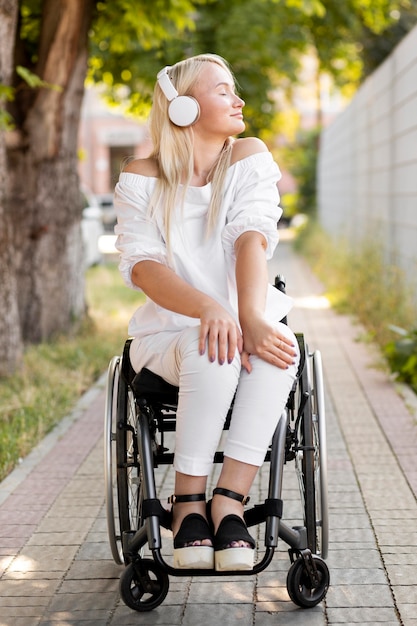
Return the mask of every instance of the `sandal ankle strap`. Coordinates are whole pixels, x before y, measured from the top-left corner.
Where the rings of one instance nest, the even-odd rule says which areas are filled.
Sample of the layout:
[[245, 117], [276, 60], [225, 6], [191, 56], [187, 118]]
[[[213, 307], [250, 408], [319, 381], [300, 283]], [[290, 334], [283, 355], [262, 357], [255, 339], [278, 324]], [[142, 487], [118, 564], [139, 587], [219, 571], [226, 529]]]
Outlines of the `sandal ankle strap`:
[[168, 499], [168, 503], [171, 504], [189, 502], [205, 501], [206, 497], [205, 493], [201, 493], [201, 494], [171, 495]]
[[213, 490], [213, 495], [222, 495], [229, 498], [233, 499], [239, 502], [243, 505], [245, 505], [250, 501], [250, 497], [249, 496], [245, 496], [234, 491], [226, 489], [221, 487], [218, 487]]

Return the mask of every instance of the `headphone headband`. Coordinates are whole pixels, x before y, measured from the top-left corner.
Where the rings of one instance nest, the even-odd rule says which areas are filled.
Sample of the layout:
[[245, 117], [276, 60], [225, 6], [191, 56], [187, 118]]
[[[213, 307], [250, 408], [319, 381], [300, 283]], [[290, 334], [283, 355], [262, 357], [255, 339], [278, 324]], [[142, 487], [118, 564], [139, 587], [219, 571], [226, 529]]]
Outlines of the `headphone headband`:
[[174, 98], [178, 97], [178, 93], [171, 80], [169, 76], [168, 72], [171, 68], [171, 66], [167, 66], [158, 72], [157, 80], [162, 90], [168, 101], [172, 101]]

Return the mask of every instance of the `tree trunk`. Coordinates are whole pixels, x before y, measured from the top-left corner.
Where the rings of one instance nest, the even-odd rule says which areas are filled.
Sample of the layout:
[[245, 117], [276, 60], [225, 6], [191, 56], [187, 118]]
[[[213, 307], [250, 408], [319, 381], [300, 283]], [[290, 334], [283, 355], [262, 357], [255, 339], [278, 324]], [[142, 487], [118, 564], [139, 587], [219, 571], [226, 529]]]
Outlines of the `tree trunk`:
[[[77, 135], [88, 57], [88, 30], [91, 22], [94, 0], [43, 0], [41, 30], [37, 64], [32, 70], [42, 79], [58, 88], [39, 88], [34, 90], [16, 80], [16, 98], [12, 107], [19, 127], [8, 136], [8, 173], [10, 181], [9, 207], [14, 231], [14, 244], [17, 267], [17, 293], [21, 332], [24, 342], [36, 342], [53, 337], [57, 333], [68, 332], [85, 311], [83, 254], [81, 232], [81, 205], [77, 167]], [[15, 63], [22, 63], [23, 52], [18, 33], [15, 49]]]
[[[0, 187], [0, 376], [13, 372], [20, 363], [23, 351], [17, 300], [17, 288], [15, 258], [13, 252], [12, 224], [6, 206], [8, 194], [8, 178], [6, 168], [5, 130], [0, 127], [0, 179], [2, 183]], [[13, 45], [17, 20], [18, 0], [0, 0], [0, 83], [6, 86], [10, 85], [13, 66]]]

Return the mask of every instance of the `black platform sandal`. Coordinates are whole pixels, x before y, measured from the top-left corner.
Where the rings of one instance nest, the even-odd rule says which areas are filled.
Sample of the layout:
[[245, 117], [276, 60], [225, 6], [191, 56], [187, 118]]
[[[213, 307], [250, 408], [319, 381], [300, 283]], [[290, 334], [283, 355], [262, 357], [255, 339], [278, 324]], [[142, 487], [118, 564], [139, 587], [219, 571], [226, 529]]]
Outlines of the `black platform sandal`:
[[[174, 563], [174, 567], [180, 569], [214, 569], [214, 546], [193, 545], [195, 541], [213, 540], [212, 532], [208, 523], [204, 517], [197, 513], [189, 513], [183, 520], [177, 534], [174, 539], [174, 549], [173, 553]], [[168, 503], [175, 505], [175, 503], [205, 501], [205, 494], [181, 495], [174, 495], [168, 498]]]
[[[256, 543], [253, 537], [249, 534], [246, 524], [242, 518], [235, 514], [225, 515], [220, 524], [214, 537], [214, 561], [216, 571], [232, 571], [249, 570], [253, 569], [254, 559], [254, 551]], [[218, 487], [214, 489], [213, 495], [222, 495], [231, 498], [240, 502], [244, 505], [249, 501], [249, 498], [230, 490]], [[230, 545], [237, 541], [243, 541], [249, 544], [250, 547], [234, 547]]]

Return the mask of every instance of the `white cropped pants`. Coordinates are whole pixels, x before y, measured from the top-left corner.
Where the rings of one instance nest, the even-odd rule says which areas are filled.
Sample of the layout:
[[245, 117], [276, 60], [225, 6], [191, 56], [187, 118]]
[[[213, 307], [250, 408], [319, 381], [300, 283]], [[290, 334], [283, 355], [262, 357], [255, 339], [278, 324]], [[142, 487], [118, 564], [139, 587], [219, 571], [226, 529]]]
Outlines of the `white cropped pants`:
[[[208, 476], [212, 467], [214, 455], [222, 435], [224, 423], [234, 395], [236, 393], [231, 422], [224, 448], [224, 455], [255, 466], [262, 465], [265, 455], [295, 379], [298, 365], [299, 355], [295, 364], [286, 369], [276, 367], [255, 356], [250, 356], [252, 370], [250, 374], [241, 367], [240, 356], [237, 351], [232, 363], [209, 362], [207, 354], [200, 355], [198, 350], [199, 326], [177, 331], [165, 331], [132, 341], [130, 352], [131, 363], [136, 372], [145, 367], [157, 374], [171, 384], [179, 387], [174, 465], [175, 471], [194, 476]], [[279, 322], [278, 326], [281, 333], [291, 338], [298, 353], [298, 346], [295, 336], [286, 325]]]

